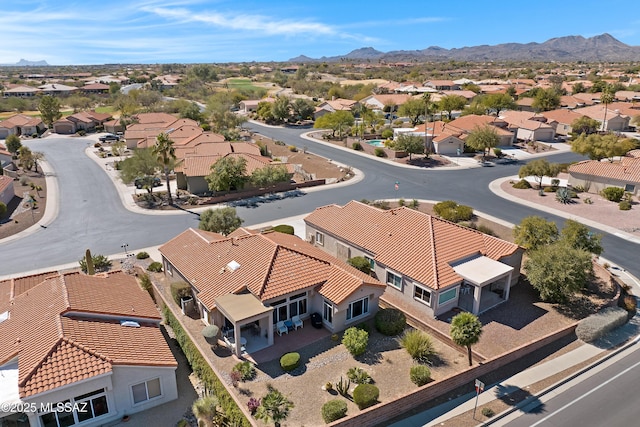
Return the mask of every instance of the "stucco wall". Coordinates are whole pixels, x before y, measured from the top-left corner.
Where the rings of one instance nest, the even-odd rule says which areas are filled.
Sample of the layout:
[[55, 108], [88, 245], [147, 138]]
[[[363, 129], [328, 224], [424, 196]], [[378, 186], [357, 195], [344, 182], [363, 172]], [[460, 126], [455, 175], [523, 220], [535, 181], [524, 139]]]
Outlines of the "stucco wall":
[[625, 182], [612, 179], [592, 176], [588, 176], [583, 174], [569, 173], [568, 184], [574, 187], [580, 186], [586, 189], [588, 193], [595, 194], [599, 194], [604, 188], [611, 187], [618, 187], [625, 188], [626, 184], [635, 185], [635, 190], [630, 194], [636, 195], [640, 195], [640, 183], [629, 182]]

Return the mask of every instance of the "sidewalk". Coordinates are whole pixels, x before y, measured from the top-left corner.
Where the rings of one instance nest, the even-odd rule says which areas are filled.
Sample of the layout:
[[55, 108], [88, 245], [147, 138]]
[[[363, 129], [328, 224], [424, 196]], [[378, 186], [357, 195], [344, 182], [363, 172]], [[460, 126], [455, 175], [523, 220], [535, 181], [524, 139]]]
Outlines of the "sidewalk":
[[[605, 351], [627, 343], [621, 350], [635, 344], [640, 337], [640, 317], [638, 313], [629, 322], [593, 343], [585, 343], [573, 350], [549, 361], [533, 367], [495, 384], [487, 385], [484, 392], [479, 395], [477, 403], [478, 408], [513, 392], [519, 390], [526, 390], [528, 386], [553, 376], [576, 365], [587, 361], [601, 354]], [[476, 401], [476, 393], [470, 393], [395, 423], [390, 427], [403, 427], [436, 426], [445, 421], [474, 409]], [[640, 281], [616, 266], [618, 277], [633, 288], [636, 294], [640, 293]], [[508, 415], [527, 405], [531, 399], [526, 399], [503, 413], [485, 421], [489, 422]], [[610, 358], [614, 354], [608, 354], [591, 366], [584, 368], [579, 372], [586, 372], [594, 365]], [[541, 395], [562, 385], [567, 380], [563, 380], [536, 395]], [[604, 264], [606, 260], [600, 258], [600, 263]]]

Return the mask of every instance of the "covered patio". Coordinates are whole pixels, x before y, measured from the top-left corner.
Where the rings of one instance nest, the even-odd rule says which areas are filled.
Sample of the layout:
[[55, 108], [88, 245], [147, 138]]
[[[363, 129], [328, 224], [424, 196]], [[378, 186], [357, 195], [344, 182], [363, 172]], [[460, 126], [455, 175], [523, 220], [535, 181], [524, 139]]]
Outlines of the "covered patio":
[[272, 314], [273, 308], [264, 306], [260, 300], [250, 293], [242, 294], [227, 294], [215, 299], [216, 307], [225, 319], [224, 324], [231, 326], [222, 328], [224, 342], [236, 356], [240, 357], [243, 352], [254, 352], [273, 345], [274, 341], [274, 336]]
[[510, 285], [513, 271], [513, 267], [492, 259], [485, 256], [478, 256], [472, 259], [468, 260], [452, 266], [455, 272], [464, 279], [460, 289], [458, 305], [461, 309], [472, 313], [478, 315], [509, 299]]

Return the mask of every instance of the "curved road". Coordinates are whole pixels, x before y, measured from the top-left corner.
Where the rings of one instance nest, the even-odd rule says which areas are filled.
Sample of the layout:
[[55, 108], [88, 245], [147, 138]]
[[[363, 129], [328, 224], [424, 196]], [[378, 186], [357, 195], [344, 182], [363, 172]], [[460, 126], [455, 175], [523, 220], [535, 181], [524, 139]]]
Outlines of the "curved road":
[[[43, 152], [56, 173], [60, 190], [60, 209], [58, 217], [46, 228], [24, 238], [0, 244], [0, 275], [11, 274], [77, 261], [88, 247], [94, 253], [109, 254], [122, 252], [121, 245], [126, 242], [131, 250], [162, 244], [189, 227], [197, 227], [198, 219], [196, 215], [147, 215], [130, 212], [122, 206], [118, 193], [99, 165], [86, 157], [83, 150], [94, 141], [88, 139], [51, 137], [27, 142], [31, 149]], [[517, 223], [524, 217], [535, 214], [562, 224], [565, 219], [497, 197], [488, 188], [488, 184], [496, 178], [517, 174], [519, 165], [497, 165], [491, 168], [480, 168], [432, 171], [398, 167], [299, 137], [309, 129], [270, 128], [251, 123], [244, 126], [269, 137], [280, 140], [361, 170], [366, 175], [360, 182], [326, 191], [315, 191], [301, 197], [263, 204], [256, 208], [236, 208], [246, 225], [250, 225], [309, 212], [316, 207], [333, 203], [342, 204], [354, 199], [390, 199], [394, 198], [444, 200], [451, 199], [512, 223]], [[603, 232], [604, 257], [624, 267], [636, 276], [640, 276], [638, 245]], [[553, 156], [554, 162], [565, 162], [578, 159], [578, 155], [567, 153]], [[394, 190], [394, 182], [399, 182], [399, 191]]]

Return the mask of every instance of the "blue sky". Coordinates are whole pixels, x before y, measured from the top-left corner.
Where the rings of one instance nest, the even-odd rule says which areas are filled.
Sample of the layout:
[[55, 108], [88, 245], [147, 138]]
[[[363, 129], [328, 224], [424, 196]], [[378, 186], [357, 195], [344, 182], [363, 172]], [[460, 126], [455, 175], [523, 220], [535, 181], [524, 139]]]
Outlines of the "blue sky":
[[20, 0], [3, 2], [3, 21], [0, 27], [0, 64], [14, 63], [21, 59], [44, 60], [53, 65], [121, 63], [172, 63], [284, 61], [302, 54], [315, 58], [323, 56], [339, 56], [361, 47], [372, 47], [381, 51], [422, 49], [431, 46], [449, 48], [511, 42], [543, 42], [550, 38], [571, 35], [593, 36], [607, 32], [628, 45], [640, 46], [640, 17], [635, 0], [623, 0], [567, 2], [563, 0], [503, 3], [483, 0], [443, 1], [394, 1], [327, 0], [312, 2], [301, 0], [228, 1], [222, 0], [84, 0]]

